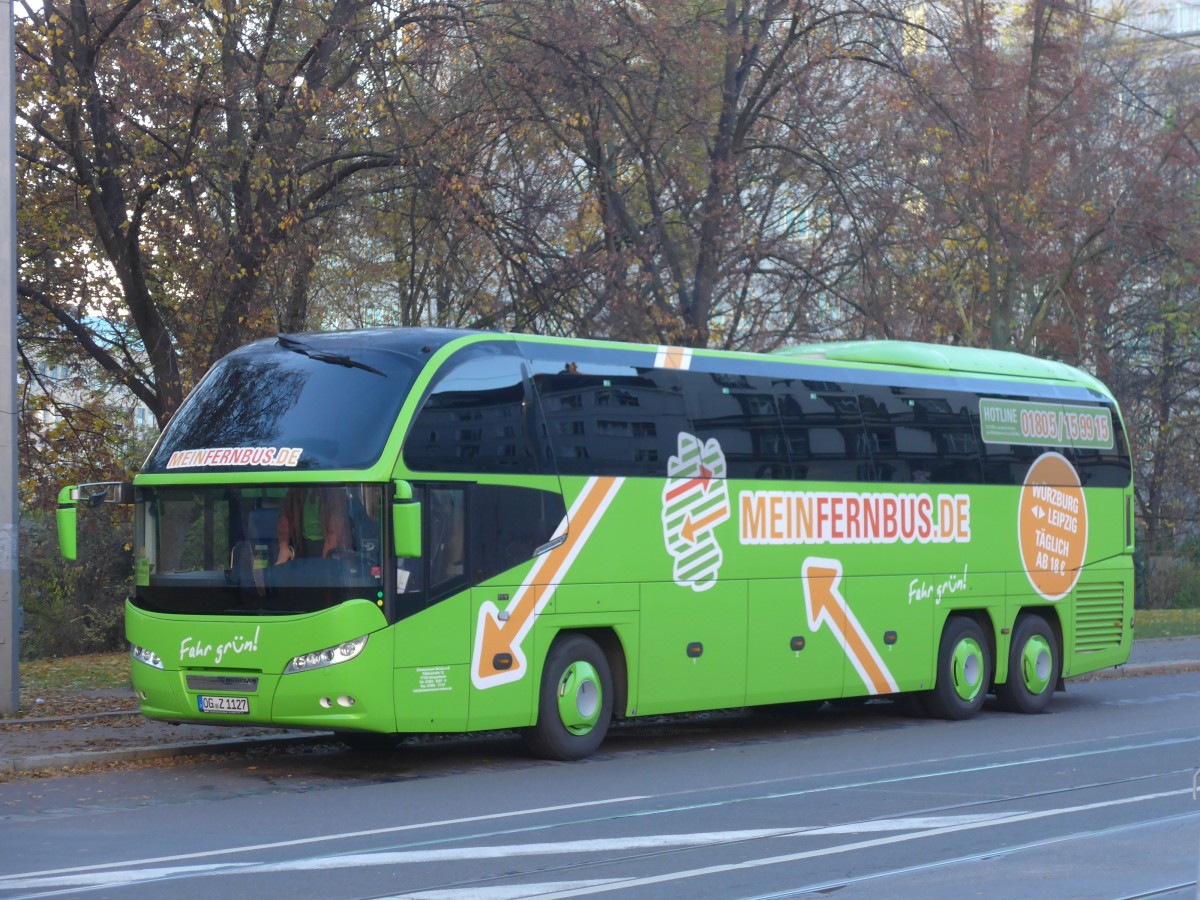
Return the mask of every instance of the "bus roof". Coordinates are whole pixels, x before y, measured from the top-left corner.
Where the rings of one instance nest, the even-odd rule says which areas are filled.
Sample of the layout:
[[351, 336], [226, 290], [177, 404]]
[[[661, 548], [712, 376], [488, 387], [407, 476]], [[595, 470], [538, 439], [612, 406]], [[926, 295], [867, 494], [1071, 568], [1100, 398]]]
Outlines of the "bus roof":
[[454, 340], [485, 333], [463, 329], [443, 328], [377, 327], [364, 329], [300, 332], [261, 340], [249, 346], [261, 348], [275, 346], [283, 339], [298, 340], [309, 346], [327, 351], [345, 351], [359, 349], [369, 349], [411, 356], [425, 356]]
[[[900, 340], [859, 340], [802, 344], [783, 348], [766, 355], [782, 359], [813, 360], [896, 367], [937, 372], [972, 374], [1083, 384], [1107, 392], [1099, 381], [1087, 373], [1064, 363], [1037, 358], [1014, 352]], [[572, 343], [579, 339], [458, 329], [428, 328], [388, 328], [384, 327], [340, 332], [310, 332], [294, 336], [323, 349], [367, 348], [411, 354], [418, 348], [428, 353], [462, 337], [490, 338], [503, 341], [528, 338], [549, 343]], [[614, 342], [584, 339], [579, 343], [603, 346]], [[615, 342], [630, 349], [650, 349], [644, 345]]]
[[791, 346], [775, 352], [779, 356], [829, 360], [839, 362], [894, 366], [904, 368], [1079, 383], [1109, 393], [1097, 379], [1085, 372], [1061, 362], [1041, 359], [1014, 352], [896, 340], [863, 340], [859, 341], [819, 343]]

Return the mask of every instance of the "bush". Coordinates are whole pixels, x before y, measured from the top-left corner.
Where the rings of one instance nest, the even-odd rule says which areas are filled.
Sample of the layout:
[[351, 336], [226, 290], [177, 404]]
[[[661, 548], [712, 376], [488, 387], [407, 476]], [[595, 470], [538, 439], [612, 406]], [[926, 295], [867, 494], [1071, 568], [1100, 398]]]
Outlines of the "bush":
[[1176, 591], [1172, 608], [1179, 609], [1195, 609], [1200, 608], [1200, 568], [1193, 563], [1187, 567], [1189, 572], [1181, 581]]
[[1200, 608], [1200, 561], [1187, 552], [1150, 555], [1140, 568], [1137, 601], [1138, 609], [1189, 609]]
[[124, 643], [124, 603], [132, 588], [132, 555], [129, 543], [130, 508], [106, 506], [79, 512], [78, 562], [65, 561], [60, 557], [53, 513], [39, 510], [23, 514], [20, 526], [20, 589], [24, 618], [20, 650], [22, 660], [122, 650]]

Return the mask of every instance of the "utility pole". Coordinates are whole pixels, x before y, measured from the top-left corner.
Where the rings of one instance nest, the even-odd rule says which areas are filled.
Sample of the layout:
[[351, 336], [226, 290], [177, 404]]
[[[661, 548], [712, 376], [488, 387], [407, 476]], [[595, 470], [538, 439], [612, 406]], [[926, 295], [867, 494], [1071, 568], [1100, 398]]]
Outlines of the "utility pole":
[[17, 352], [16, 330], [17, 302], [16, 164], [15, 159], [16, 131], [14, 11], [12, 0], [0, 0], [0, 713], [14, 713], [19, 705], [18, 647], [21, 622], [18, 573]]

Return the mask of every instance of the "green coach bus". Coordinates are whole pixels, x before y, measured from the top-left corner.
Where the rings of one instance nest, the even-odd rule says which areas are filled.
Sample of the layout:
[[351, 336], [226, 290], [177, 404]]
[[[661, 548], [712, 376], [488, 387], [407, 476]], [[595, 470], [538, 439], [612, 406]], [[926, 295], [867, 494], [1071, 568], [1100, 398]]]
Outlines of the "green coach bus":
[[977, 713], [989, 692], [1008, 711], [1041, 712], [1065, 678], [1126, 661], [1133, 631], [1133, 517], [1130, 457], [1117, 404], [1099, 380], [1068, 366], [1010, 353], [899, 342], [806, 345], [764, 355], [452, 330], [382, 329], [279, 337], [241, 347], [213, 367], [173, 418], [132, 483], [64, 488], [58, 509], [62, 552], [74, 559], [76, 508], [107, 500], [135, 504], [135, 585], [125, 611], [135, 689], [145, 716], [164, 720], [331, 730], [347, 737], [520, 728], [533, 752], [553, 759], [581, 758], [598, 748], [614, 718], [842, 698], [912, 695], [929, 715], [960, 720]]

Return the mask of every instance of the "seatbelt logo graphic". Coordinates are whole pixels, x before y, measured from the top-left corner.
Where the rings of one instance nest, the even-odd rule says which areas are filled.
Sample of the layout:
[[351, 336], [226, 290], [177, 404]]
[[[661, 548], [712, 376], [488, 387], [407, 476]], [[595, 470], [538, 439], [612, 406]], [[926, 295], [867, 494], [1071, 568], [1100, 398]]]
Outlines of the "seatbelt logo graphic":
[[726, 459], [716, 438], [704, 442], [683, 431], [678, 436], [678, 454], [668, 460], [668, 478], [663, 490], [662, 518], [666, 548], [673, 559], [673, 579], [679, 585], [700, 592], [710, 589], [717, 581], [724, 554], [713, 530], [731, 517], [726, 476]]

